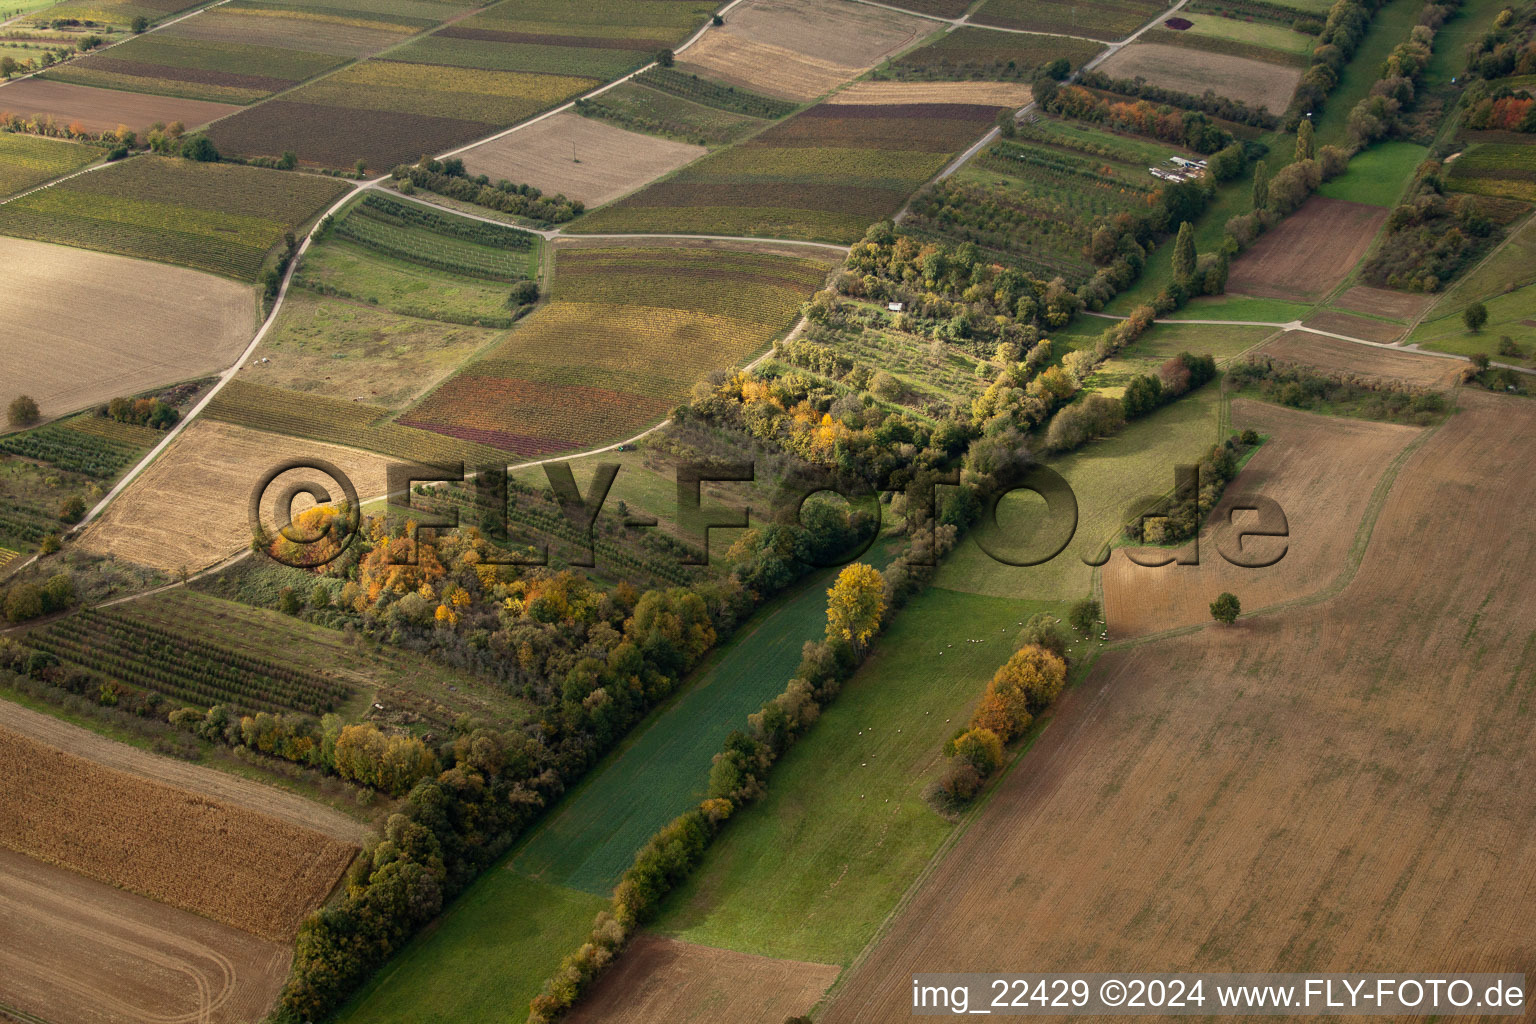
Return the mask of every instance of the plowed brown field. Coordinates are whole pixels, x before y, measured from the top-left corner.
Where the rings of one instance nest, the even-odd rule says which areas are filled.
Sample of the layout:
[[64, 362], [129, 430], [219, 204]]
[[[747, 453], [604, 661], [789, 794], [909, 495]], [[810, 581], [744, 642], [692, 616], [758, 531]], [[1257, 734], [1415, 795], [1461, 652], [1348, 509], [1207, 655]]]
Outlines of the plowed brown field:
[[567, 1019], [573, 1024], [716, 1024], [720, 1022], [777, 1022], [809, 1011], [840, 971], [837, 966], [773, 959], [646, 935], [638, 938]]
[[267, 940], [0, 848], [0, 1003], [45, 1020], [86, 1024], [241, 1024], [262, 1019], [273, 1003], [285, 979], [292, 952], [285, 944]]
[[1381, 348], [1344, 341], [1302, 331], [1292, 331], [1281, 335], [1257, 349], [1256, 353], [1281, 361], [1304, 365], [1327, 373], [1350, 374], [1377, 379], [1399, 381], [1413, 386], [1441, 389], [1451, 387], [1457, 381], [1463, 361], [1403, 350]]
[[1530, 704], [1536, 649], [1529, 610], [1536, 606], [1536, 536], [1525, 525], [1536, 495], [1528, 438], [1536, 431], [1536, 403], [1469, 392], [1455, 415], [1409, 457], [1387, 499], [1358, 573], [1335, 599], [1106, 653], [1087, 682], [1066, 697], [1048, 728], [852, 975], [817, 1024], [907, 1020], [912, 972], [961, 970], [1399, 971], [1413, 969], [1535, 971], [1536, 788], [1529, 783], [1536, 752]]
[[1227, 292], [1261, 297], [1316, 301], [1338, 284], [1364, 255], [1389, 211], [1384, 208], [1315, 196], [1232, 263]]
[[1434, 296], [1399, 292], [1360, 285], [1350, 288], [1338, 297], [1335, 304], [1341, 308], [1378, 316], [1407, 320], [1417, 316], [1430, 306], [1435, 300]]
[[1379, 343], [1388, 344], [1400, 341], [1406, 330], [1405, 326], [1334, 311], [1323, 311], [1308, 317], [1304, 322], [1304, 326], [1318, 330]]
[[1185, 47], [1137, 41], [1105, 60], [1098, 68], [1113, 78], [1122, 79], [1142, 78], [1153, 85], [1196, 96], [1212, 91], [1218, 95], [1278, 114], [1287, 108], [1301, 78], [1302, 69], [1216, 52], [1192, 52]]
[[60, 124], [80, 123], [86, 130], [96, 132], [111, 131], [123, 124], [140, 133], [156, 122], [169, 123], [179, 120], [192, 129], [241, 110], [239, 106], [208, 101], [133, 93], [114, 89], [98, 88], [29, 77], [0, 88], [0, 111], [26, 116], [50, 115]]
[[[1231, 423], [1237, 429], [1252, 428], [1270, 437], [1229, 486], [1200, 537], [1199, 565], [1142, 566], [1119, 551], [1104, 567], [1102, 577], [1105, 610], [1111, 637], [1117, 639], [1210, 621], [1209, 603], [1224, 590], [1238, 593], [1249, 611], [1320, 593], [1350, 570], [1350, 552], [1377, 485], [1400, 452], [1423, 433], [1418, 428], [1320, 415], [1238, 398], [1232, 402]], [[1286, 516], [1289, 539], [1254, 538], [1244, 541], [1244, 551], [1256, 561], [1285, 551], [1279, 563], [1263, 568], [1235, 567], [1218, 552], [1218, 540], [1234, 548], [1231, 508], [1251, 494], [1277, 501]], [[1236, 528], [1250, 522], [1249, 512], [1237, 514]], [[1142, 561], [1153, 561], [1157, 553], [1148, 551]]]
[[0, 774], [7, 782], [0, 790], [0, 846], [273, 940], [291, 940], [303, 916], [326, 897], [354, 854], [356, 847], [290, 824], [164, 784], [105, 768], [0, 727]]

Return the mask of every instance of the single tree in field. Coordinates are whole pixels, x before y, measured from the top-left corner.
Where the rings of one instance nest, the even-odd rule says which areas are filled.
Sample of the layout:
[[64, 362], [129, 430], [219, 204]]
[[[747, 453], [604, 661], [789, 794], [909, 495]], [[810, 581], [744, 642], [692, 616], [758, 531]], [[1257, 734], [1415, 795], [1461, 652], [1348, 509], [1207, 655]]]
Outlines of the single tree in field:
[[86, 509], [83, 499], [77, 495], [69, 498], [61, 505], [59, 517], [62, 522], [74, 524], [78, 522], [84, 516]]
[[1228, 625], [1232, 624], [1240, 614], [1241, 609], [1239, 599], [1230, 592], [1222, 592], [1210, 605], [1210, 609], [1213, 619], [1221, 623]]
[[663, 67], [673, 67], [675, 60], [674, 52], [670, 49], [663, 49], [658, 54], [656, 59], [658, 64]]
[[142, 15], [138, 15], [133, 18], [131, 24], [131, 29], [133, 33], [138, 34], [142, 33], [148, 29], [148, 21], [146, 17]]
[[1092, 630], [1100, 615], [1100, 604], [1092, 598], [1084, 598], [1073, 605], [1069, 613], [1068, 621], [1070, 626], [1079, 633], [1086, 635]]
[[14, 399], [8, 407], [8, 421], [11, 426], [24, 426], [36, 422], [40, 417], [40, 411], [35, 401], [30, 396], [22, 395]]
[[1269, 200], [1269, 177], [1266, 164], [1261, 161], [1255, 164], [1252, 191], [1252, 204], [1255, 211], [1267, 208]]
[[1197, 258], [1193, 229], [1190, 222], [1184, 221], [1179, 228], [1173, 256], [1173, 267], [1176, 280], [1185, 284], [1192, 278], [1196, 268]]
[[850, 643], [859, 652], [877, 630], [884, 610], [884, 578], [878, 570], [864, 563], [854, 563], [844, 568], [828, 593], [826, 635], [829, 640]]
[[1464, 310], [1462, 316], [1465, 325], [1470, 332], [1477, 333], [1486, 325], [1489, 315], [1486, 306], [1480, 302], [1468, 306]]
[[1315, 132], [1311, 119], [1303, 119], [1298, 128], [1295, 156], [1297, 161], [1309, 160], [1315, 157]]

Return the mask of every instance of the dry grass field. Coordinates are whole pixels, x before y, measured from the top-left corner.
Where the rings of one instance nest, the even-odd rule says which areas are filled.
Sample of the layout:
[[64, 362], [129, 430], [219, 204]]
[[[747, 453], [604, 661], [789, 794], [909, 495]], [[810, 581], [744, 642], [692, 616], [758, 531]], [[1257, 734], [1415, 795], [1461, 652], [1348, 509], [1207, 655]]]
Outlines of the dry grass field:
[[1531, 684], [1536, 652], [1529, 611], [1536, 603], [1536, 537], [1523, 525], [1536, 496], [1528, 438], [1536, 428], [1536, 405], [1519, 399], [1466, 392], [1459, 411], [1407, 459], [1383, 507], [1359, 570], [1337, 598], [1123, 649], [1104, 655], [1088, 680], [1063, 699], [1050, 725], [841, 988], [818, 1024], [905, 1019], [914, 971], [995, 970], [1354, 971], [1439, 970], [1536, 972], [1529, 839], [1536, 803], [1528, 772], [1536, 756]]
[[0, 727], [0, 767], [8, 783], [0, 793], [0, 819], [8, 823], [0, 842], [9, 849], [272, 940], [291, 940], [304, 916], [327, 896], [356, 851], [354, 845], [159, 782], [112, 770]]
[[0, 361], [5, 365], [8, 389], [33, 396], [45, 416], [59, 415], [159, 386], [225, 369], [246, 347], [257, 325], [254, 295], [249, 286], [194, 270], [30, 240], [0, 237], [0, 262], [7, 267], [5, 295], [0, 300], [5, 323], [17, 329], [0, 332]]
[[93, 1024], [240, 1024], [261, 1019], [273, 1003], [286, 976], [291, 953], [286, 944], [261, 938], [4, 849], [0, 849], [0, 935], [0, 1003], [44, 1020]]
[[189, 99], [136, 93], [33, 78], [12, 82], [0, 90], [0, 113], [10, 112], [25, 116], [50, 115], [61, 124], [78, 123], [89, 131], [112, 131], [121, 124], [139, 132], [156, 122], [170, 123], [181, 120], [189, 130], [243, 109], [236, 105]]
[[706, 148], [632, 132], [567, 111], [467, 151], [463, 156], [470, 175], [486, 174], [493, 182], [503, 179], [533, 185], [547, 193], [562, 193], [591, 207], [602, 205], [708, 153]]
[[[193, 423], [84, 533], [79, 543], [87, 550], [166, 571], [195, 570], [215, 564], [249, 546], [248, 502], [253, 488], [265, 472], [284, 460], [319, 458], [332, 462], [350, 476], [363, 502], [385, 494], [385, 458], [356, 450], [201, 419]], [[285, 474], [274, 482], [274, 494], [291, 480], [314, 480], [329, 488], [337, 486], [313, 472]], [[264, 522], [277, 522], [270, 508], [264, 510]]]
[[841, 90], [827, 101], [829, 105], [853, 104], [872, 105], [926, 103], [945, 104], [975, 104], [991, 106], [1021, 108], [1033, 99], [1028, 84], [1009, 82], [929, 82], [861, 81]]
[[1400, 381], [1411, 386], [1444, 389], [1454, 385], [1463, 365], [1461, 361], [1411, 352], [1366, 346], [1301, 331], [1284, 332], [1255, 351], [1276, 360], [1304, 365], [1326, 373], [1349, 374], [1372, 378]]
[[1383, 208], [1315, 196], [1232, 263], [1227, 292], [1260, 297], [1315, 302], [1337, 285], [1364, 255], [1389, 211]]
[[1242, 102], [1253, 108], [1266, 108], [1277, 115], [1286, 109], [1299, 83], [1303, 69], [1272, 64], [1232, 55], [1209, 52], [1192, 53], [1185, 47], [1143, 42], [1136, 42], [1102, 62], [1098, 69], [1113, 78], [1126, 79], [1143, 78], [1153, 85], [1198, 96], [1210, 90], [1221, 96]]
[[[1372, 494], [1401, 451], [1424, 433], [1420, 428], [1320, 415], [1246, 399], [1232, 401], [1231, 422], [1235, 429], [1253, 428], [1269, 438], [1226, 490], [1200, 537], [1199, 565], [1142, 566], [1120, 551], [1102, 569], [1104, 607], [1111, 638], [1121, 639], [1210, 621], [1209, 604], [1222, 591], [1237, 592], [1249, 612], [1322, 592], [1349, 570], [1351, 550], [1361, 523], [1370, 515]], [[1243, 568], [1230, 564], [1217, 549], [1221, 534], [1231, 535], [1251, 520], [1250, 513], [1231, 514], [1232, 506], [1244, 496], [1262, 496], [1278, 503], [1285, 513], [1290, 536], [1287, 540], [1255, 538], [1244, 542], [1244, 550], [1257, 557], [1285, 552], [1278, 564], [1263, 568]], [[1142, 561], [1153, 561], [1160, 552], [1147, 552]]]
[[1376, 288], [1364, 285], [1359, 285], [1347, 289], [1335, 300], [1334, 305], [1347, 310], [1396, 319], [1412, 319], [1426, 310], [1435, 300], [1434, 296], [1408, 293]]
[[[34, 711], [9, 701], [0, 701], [0, 728], [19, 733], [46, 746], [92, 762], [105, 768], [153, 781], [168, 784], [262, 816], [278, 818], [302, 829], [318, 832], [346, 843], [361, 844], [368, 828], [361, 822], [313, 800], [223, 771], [153, 754], [49, 715]], [[184, 590], [172, 591], [159, 601], [174, 602]]]
[[732, 10], [723, 28], [709, 31], [683, 53], [678, 68], [769, 95], [794, 100], [809, 100], [824, 94], [933, 31], [934, 22], [885, 9], [841, 0], [752, 0]]
[[724, 1021], [780, 1021], [809, 1011], [840, 972], [836, 966], [768, 958], [643, 934], [626, 950], [614, 969], [605, 974], [567, 1019], [573, 1024], [709, 1024]]
[[1323, 311], [1308, 317], [1304, 322], [1305, 327], [1380, 343], [1392, 343], [1401, 339], [1406, 330], [1404, 325], [1388, 323], [1335, 311]]

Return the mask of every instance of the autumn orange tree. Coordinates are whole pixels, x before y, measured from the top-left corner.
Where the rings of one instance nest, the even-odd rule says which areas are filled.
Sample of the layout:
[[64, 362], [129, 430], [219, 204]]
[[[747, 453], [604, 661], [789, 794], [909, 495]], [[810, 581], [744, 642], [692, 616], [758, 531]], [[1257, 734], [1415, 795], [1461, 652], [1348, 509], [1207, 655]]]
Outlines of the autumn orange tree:
[[844, 568], [828, 593], [826, 636], [829, 641], [849, 643], [856, 652], [862, 652], [868, 641], [878, 630], [884, 610], [884, 580], [880, 571], [864, 563], [854, 563]]
[[972, 727], [988, 729], [997, 734], [1005, 743], [1010, 742], [1028, 728], [1034, 716], [1053, 702], [1065, 685], [1066, 667], [1063, 659], [1038, 644], [1027, 644], [1014, 653], [995, 673], [971, 720]]

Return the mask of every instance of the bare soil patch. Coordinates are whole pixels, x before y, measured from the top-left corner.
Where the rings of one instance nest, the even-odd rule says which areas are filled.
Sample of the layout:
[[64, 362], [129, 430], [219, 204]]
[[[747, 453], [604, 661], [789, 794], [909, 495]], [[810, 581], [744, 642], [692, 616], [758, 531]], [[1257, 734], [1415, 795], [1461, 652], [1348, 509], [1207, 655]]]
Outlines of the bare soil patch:
[[1335, 300], [1334, 305], [1357, 312], [1403, 320], [1410, 320], [1419, 315], [1436, 300], [1436, 296], [1406, 293], [1360, 285], [1347, 290]]
[[203, 766], [157, 755], [103, 736], [89, 730], [5, 700], [0, 700], [0, 727], [24, 735], [40, 743], [113, 770], [201, 794], [218, 801], [320, 833], [346, 843], [360, 844], [367, 832], [366, 825], [328, 807], [289, 792]]
[[471, 175], [486, 174], [493, 182], [501, 179], [532, 184], [547, 193], [560, 193], [593, 207], [610, 202], [708, 153], [706, 148], [632, 132], [567, 111], [465, 152], [464, 161]]
[[[200, 419], [194, 423], [85, 531], [79, 542], [86, 549], [166, 571], [197, 570], [219, 562], [251, 544], [248, 504], [252, 489], [266, 472], [284, 460], [320, 458], [334, 463], [351, 478], [363, 502], [386, 493], [385, 459], [371, 453]], [[278, 492], [291, 480], [314, 480], [333, 492], [337, 485], [312, 472], [280, 476], [268, 493]], [[263, 521], [277, 522], [269, 507]]]
[[275, 941], [292, 939], [302, 918], [327, 896], [358, 848], [315, 832], [162, 783], [106, 768], [0, 727], [0, 767], [8, 783], [0, 792], [0, 820], [7, 822], [0, 843], [12, 850]]
[[[1239, 398], [1232, 402], [1231, 421], [1235, 429], [1251, 428], [1270, 437], [1226, 490], [1199, 539], [1199, 564], [1149, 567], [1133, 562], [1125, 550], [1118, 550], [1102, 571], [1104, 602], [1111, 637], [1117, 639], [1210, 622], [1209, 603], [1223, 591], [1237, 592], [1249, 612], [1321, 592], [1349, 569], [1348, 555], [1377, 484], [1396, 456], [1423, 431], [1419, 428], [1326, 416]], [[1235, 534], [1257, 517], [1245, 512], [1233, 516], [1232, 509], [1249, 496], [1263, 496], [1282, 506], [1290, 534], [1288, 539], [1254, 538], [1243, 541], [1243, 552], [1255, 560], [1285, 552], [1278, 563], [1261, 569], [1235, 566], [1220, 555], [1219, 542], [1236, 549]], [[1172, 552], [1144, 550], [1137, 553], [1143, 562], [1154, 561]]]
[[1209, 90], [1254, 108], [1266, 108], [1276, 115], [1287, 108], [1300, 80], [1303, 70], [1216, 52], [1203, 52], [1193, 58], [1187, 47], [1137, 41], [1106, 60], [1098, 69], [1114, 78], [1128, 79], [1143, 78], [1153, 85], [1198, 96]]
[[685, 51], [679, 67], [735, 85], [781, 98], [807, 100], [823, 95], [933, 31], [934, 22], [878, 7], [841, 0], [754, 0], [732, 10], [722, 29], [712, 29]]
[[1343, 341], [1303, 331], [1285, 332], [1262, 346], [1255, 352], [1279, 361], [1301, 364], [1326, 373], [1351, 374], [1363, 377], [1397, 381], [1413, 386], [1433, 388], [1450, 388], [1458, 381], [1462, 361], [1401, 350], [1385, 349]]
[[1304, 321], [1304, 326], [1343, 335], [1381, 343], [1392, 343], [1400, 340], [1407, 329], [1402, 325], [1393, 324], [1337, 312], [1326, 311], [1315, 314]]
[[287, 973], [291, 952], [288, 947], [7, 850], [0, 851], [0, 985], [0, 1003], [46, 1020], [98, 1024], [238, 1024], [263, 1018], [277, 997]]
[[975, 104], [1018, 109], [1028, 104], [1033, 98], [1029, 86], [1021, 83], [997, 82], [922, 82], [865, 81], [857, 82], [828, 99], [828, 105]]
[[0, 88], [0, 111], [25, 115], [45, 114], [64, 124], [78, 122], [89, 131], [110, 131], [122, 124], [142, 133], [152, 123], [182, 121], [190, 130], [240, 110], [241, 106], [198, 100], [133, 93], [120, 90], [91, 87], [28, 77]]
[[1383, 208], [1314, 196], [1233, 263], [1228, 283], [1228, 292], [1259, 297], [1315, 301], [1337, 285], [1364, 255], [1389, 211]]
[[[910, 1014], [910, 975], [916, 971], [1123, 970], [1126, 964], [1165, 964], [1182, 971], [1371, 971], [1434, 962], [1453, 970], [1530, 970], [1536, 966], [1536, 922], [1529, 913], [1529, 871], [1510, 864], [1536, 819], [1536, 788], [1528, 784], [1536, 747], [1528, 705], [1535, 653], [1528, 610], [1536, 605], [1536, 537], [1524, 524], [1536, 493], [1529, 437], [1536, 428], [1536, 403], [1468, 392], [1458, 412], [1408, 458], [1384, 505], [1358, 573], [1335, 599], [1108, 653], [1087, 682], [1065, 696], [1049, 726], [843, 987], [820, 1024], [898, 1020]], [[1466, 528], [1473, 509], [1482, 511], [1476, 531]]]
[[757, 1021], [778, 1023], [786, 1018], [807, 1013], [839, 974], [838, 966], [780, 960], [645, 935], [629, 946], [615, 968], [603, 976], [568, 1019], [574, 1024], [707, 1024], [722, 1021]]
[[0, 263], [6, 267], [6, 287], [0, 299], [0, 313], [9, 329], [0, 333], [0, 356], [11, 391], [32, 395], [45, 416], [56, 416], [163, 385], [221, 371], [236, 359], [254, 334], [257, 309], [250, 286], [202, 272], [114, 255], [28, 240], [0, 237]]

